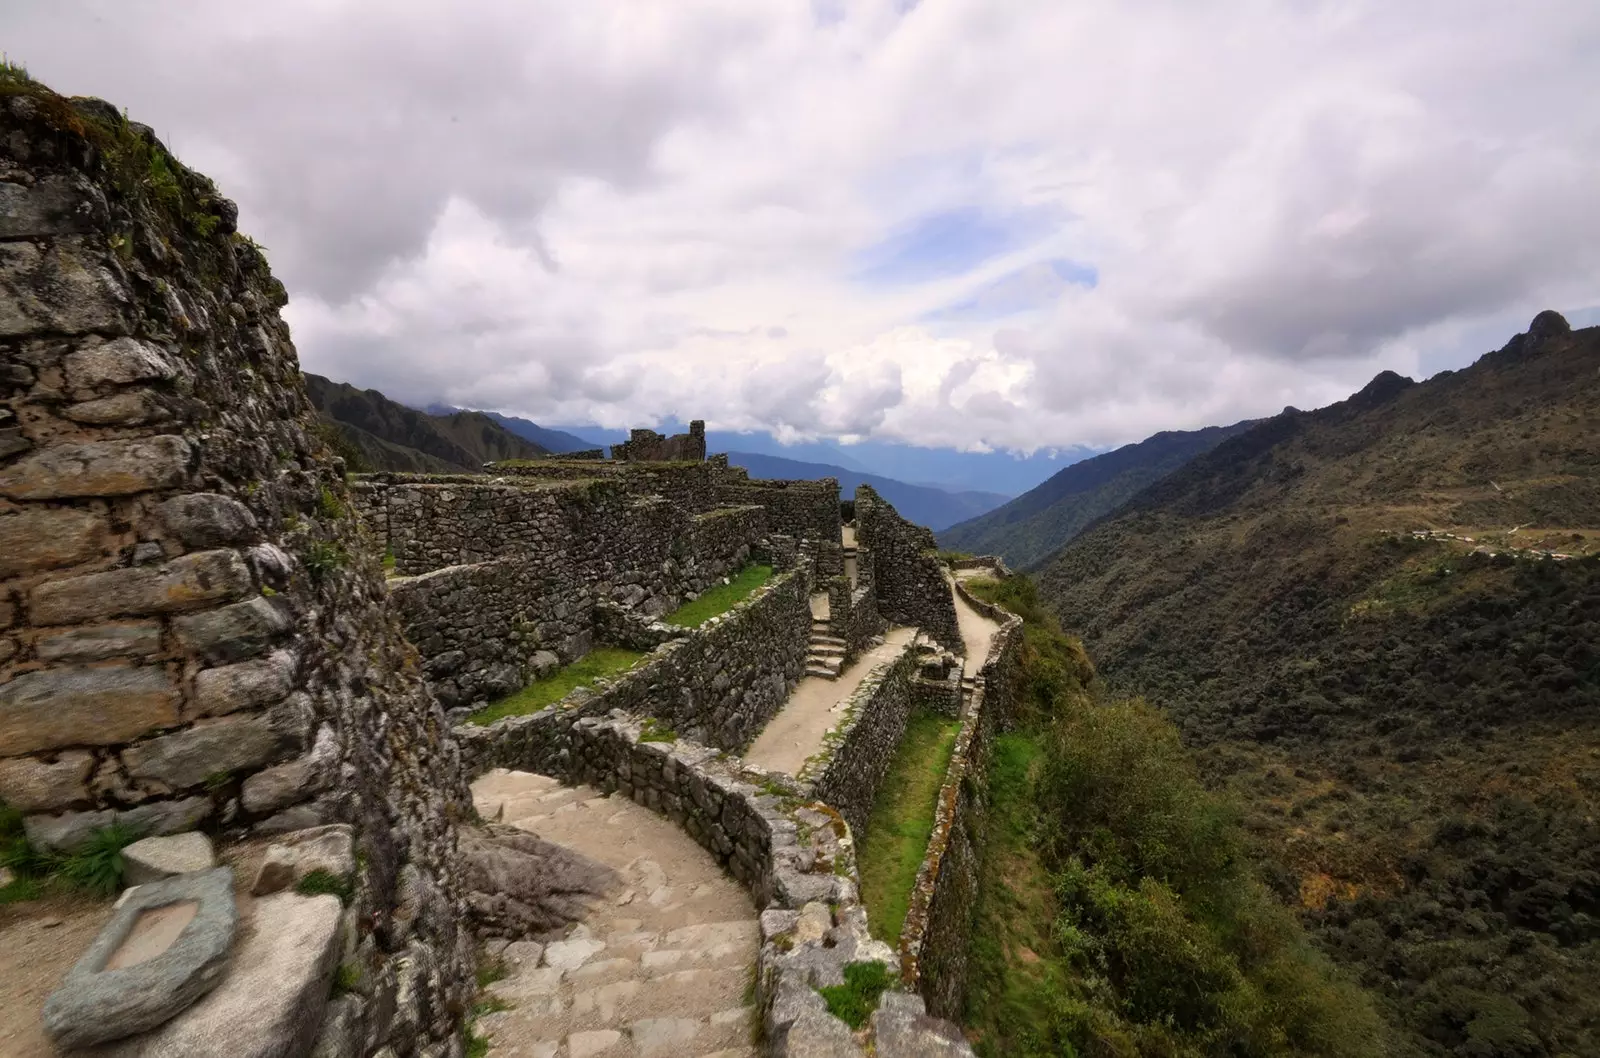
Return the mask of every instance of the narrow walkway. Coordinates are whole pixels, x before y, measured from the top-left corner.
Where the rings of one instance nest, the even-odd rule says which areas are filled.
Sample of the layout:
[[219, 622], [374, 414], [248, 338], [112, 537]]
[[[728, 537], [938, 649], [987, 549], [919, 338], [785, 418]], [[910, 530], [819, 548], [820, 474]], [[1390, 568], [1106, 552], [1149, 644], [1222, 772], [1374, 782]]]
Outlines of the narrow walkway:
[[863, 654], [834, 680], [811, 676], [802, 679], [783, 708], [767, 725], [743, 757], [746, 762], [791, 775], [796, 774], [807, 758], [817, 751], [829, 730], [838, 723], [845, 703], [873, 667], [898, 655], [917, 633], [907, 626], [889, 629], [883, 644]]
[[517, 941], [504, 952], [509, 975], [488, 987], [490, 995], [511, 1007], [479, 1017], [476, 1029], [490, 1040], [490, 1058], [753, 1058], [754, 1009], [748, 1005], [759, 944], [757, 913], [745, 889], [721, 872], [712, 857], [671, 821], [619, 796], [605, 796], [586, 786], [566, 787], [546, 776], [496, 769], [472, 785], [478, 813], [531, 831], [617, 869], [623, 881], [559, 942]]
[[986, 658], [994, 636], [999, 630], [999, 624], [976, 610], [952, 589], [959, 629], [966, 648], [966, 673], [975, 674]]

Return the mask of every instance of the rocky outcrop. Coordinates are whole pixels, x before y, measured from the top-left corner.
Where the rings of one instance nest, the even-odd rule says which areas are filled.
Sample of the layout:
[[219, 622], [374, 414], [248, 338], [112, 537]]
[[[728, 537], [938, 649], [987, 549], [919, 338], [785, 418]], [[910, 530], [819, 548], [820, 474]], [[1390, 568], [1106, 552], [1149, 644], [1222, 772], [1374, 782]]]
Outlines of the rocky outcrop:
[[279, 831], [341, 820], [353, 826], [360, 855], [351, 902], [363, 974], [372, 984], [358, 1011], [367, 1052], [430, 1053], [455, 1036], [472, 987], [454, 826], [470, 809], [454, 745], [397, 626], [385, 613], [380, 565], [351, 510], [342, 466], [322, 440], [280, 310], [287, 299], [256, 244], [235, 230], [236, 209], [212, 184], [175, 161], [153, 133], [99, 100], [68, 100], [8, 73], [0, 83], [0, 556], [0, 799], [23, 809], [29, 839], [42, 848], [70, 848], [115, 819], [155, 835], [198, 827]]
[[500, 824], [490, 824], [483, 828], [463, 828], [461, 839], [469, 912], [480, 935], [516, 938], [541, 934], [582, 918], [588, 900], [603, 895], [615, 887], [619, 879], [613, 870], [524, 830]]

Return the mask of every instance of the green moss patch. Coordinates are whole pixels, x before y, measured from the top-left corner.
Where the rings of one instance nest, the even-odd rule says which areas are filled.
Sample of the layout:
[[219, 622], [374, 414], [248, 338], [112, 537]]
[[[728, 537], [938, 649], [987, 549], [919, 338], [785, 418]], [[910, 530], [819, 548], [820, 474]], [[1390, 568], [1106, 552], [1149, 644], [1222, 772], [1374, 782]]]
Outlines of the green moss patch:
[[630, 670], [648, 655], [643, 652], [617, 647], [599, 647], [572, 664], [567, 665], [548, 676], [534, 681], [519, 691], [474, 713], [469, 719], [475, 724], [487, 725], [505, 717], [531, 714], [559, 701], [575, 690], [590, 685], [599, 679]]
[[869, 924], [874, 937], [898, 945], [911, 893], [932, 832], [939, 791], [944, 780], [959, 729], [959, 722], [930, 713], [915, 713], [909, 718], [903, 739], [878, 794], [858, 854], [862, 896], [869, 913]]
[[662, 619], [665, 623], [681, 627], [692, 628], [700, 626], [710, 619], [728, 611], [770, 580], [774, 572], [771, 566], [752, 565], [746, 567], [725, 584], [718, 584]]
[[882, 994], [891, 982], [886, 966], [876, 962], [856, 962], [845, 965], [843, 972], [845, 984], [818, 989], [831, 1013], [856, 1029], [862, 1028], [875, 1009]]

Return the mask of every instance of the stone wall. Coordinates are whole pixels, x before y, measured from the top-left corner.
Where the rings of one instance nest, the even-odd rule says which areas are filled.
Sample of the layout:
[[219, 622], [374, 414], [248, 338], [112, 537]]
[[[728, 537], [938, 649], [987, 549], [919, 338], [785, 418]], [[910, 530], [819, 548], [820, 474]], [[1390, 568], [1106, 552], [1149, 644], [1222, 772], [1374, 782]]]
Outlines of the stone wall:
[[719, 506], [758, 505], [767, 510], [767, 530], [814, 543], [818, 573], [825, 578], [844, 572], [840, 550], [841, 528], [838, 481], [834, 478], [826, 478], [814, 481], [754, 480], [729, 475], [720, 481], [717, 493]]
[[825, 802], [839, 812], [857, 834], [864, 834], [878, 791], [903, 735], [911, 704], [911, 682], [926, 644], [915, 638], [896, 659], [873, 667], [847, 701], [839, 723], [828, 733], [820, 750], [802, 766], [797, 777], [805, 794]]
[[[453, 827], [471, 810], [454, 745], [397, 626], [385, 616], [381, 572], [349, 507], [341, 466], [321, 439], [280, 310], [287, 299], [256, 246], [233, 231], [237, 210], [204, 178], [173, 161], [152, 133], [99, 100], [64, 100], [41, 86], [10, 79], [0, 97], [0, 579], [0, 799], [24, 812], [28, 839], [42, 848], [70, 848], [115, 819], [156, 834], [198, 827], [271, 833], [338, 819], [356, 824], [361, 865], [351, 913], [368, 996], [350, 1006], [365, 1051], [438, 1054], [455, 1037], [472, 988], [470, 940], [459, 927], [460, 871]], [[158, 161], [168, 180], [148, 179]]]
[[580, 690], [536, 714], [502, 719], [485, 728], [467, 722], [457, 727], [468, 772], [473, 776], [494, 766], [558, 774], [566, 747], [566, 729], [578, 718], [603, 715], [619, 710], [635, 716], [657, 718], [675, 733], [728, 750], [744, 749], [778, 710], [803, 674], [811, 621], [809, 570], [802, 568], [778, 575], [728, 612], [695, 629], [659, 629], [676, 637], [659, 644], [645, 661], [594, 690]]
[[1001, 625], [974, 675], [974, 686], [961, 711], [961, 726], [938, 798], [930, 840], [914, 886], [902, 931], [900, 950], [903, 980], [922, 995], [930, 1012], [941, 1017], [959, 1017], [965, 1006], [979, 877], [979, 851], [987, 821], [985, 799], [992, 738], [1010, 723], [1016, 705], [1011, 696], [1021, 643], [1021, 619], [1002, 608], [977, 600], [961, 589], [963, 597]]
[[857, 487], [855, 503], [858, 547], [863, 555], [869, 552], [875, 575], [878, 611], [895, 624], [916, 626], [942, 646], [958, 653], [965, 652], [954, 608], [932, 531], [905, 520], [867, 484]]
[[686, 462], [700, 462], [706, 458], [705, 423], [701, 420], [693, 420], [686, 434], [664, 436], [652, 430], [636, 428], [630, 431], [630, 440], [610, 446], [612, 458], [619, 461]]

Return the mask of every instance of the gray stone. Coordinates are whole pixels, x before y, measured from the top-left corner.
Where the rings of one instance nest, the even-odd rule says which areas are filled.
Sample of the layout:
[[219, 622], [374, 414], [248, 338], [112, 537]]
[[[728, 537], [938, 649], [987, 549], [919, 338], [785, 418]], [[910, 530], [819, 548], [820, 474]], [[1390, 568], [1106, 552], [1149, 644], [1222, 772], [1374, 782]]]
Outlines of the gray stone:
[[195, 873], [210, 870], [216, 865], [211, 840], [199, 832], [191, 831], [170, 836], [145, 838], [124, 848], [122, 853], [124, 864], [124, 884], [131, 886], [141, 885], [176, 875]]
[[215, 716], [271, 706], [287, 698], [292, 688], [294, 656], [286, 651], [279, 651], [266, 658], [204, 670], [196, 675], [193, 707], [199, 716]]
[[285, 836], [268, 848], [252, 888], [252, 893], [259, 896], [291, 888], [312, 871], [321, 870], [340, 878], [350, 878], [355, 868], [352, 828], [346, 824], [333, 824], [299, 831]]
[[856, 1042], [853, 1033], [845, 1023], [824, 1011], [811, 1010], [804, 1013], [788, 1026], [773, 1051], [789, 1058], [864, 1058], [864, 1052]]
[[23, 507], [0, 517], [0, 578], [75, 564], [98, 554], [109, 527], [105, 519], [92, 511], [70, 508]]
[[270, 837], [308, 830], [330, 824], [337, 818], [334, 802], [325, 798], [288, 807], [251, 827], [252, 834]]
[[135, 744], [122, 751], [122, 758], [132, 778], [176, 790], [200, 786], [211, 777], [272, 763], [300, 748], [300, 736], [293, 724], [276, 715], [243, 715], [200, 721], [189, 728]]
[[309, 754], [283, 764], [267, 768], [246, 779], [241, 790], [241, 802], [245, 810], [255, 815], [271, 812], [303, 800], [323, 786], [326, 777], [337, 763], [338, 753], [337, 739], [331, 727], [325, 725], [318, 730], [312, 750]]
[[364, 1039], [364, 1018], [365, 998], [359, 995], [345, 994], [331, 999], [324, 1014], [321, 1026], [308, 1058], [360, 1058]]
[[37, 450], [0, 469], [0, 493], [15, 499], [47, 499], [127, 495], [175, 486], [186, 477], [191, 450], [188, 440], [176, 435], [161, 435], [148, 438], [77, 443], [58, 443]]
[[0, 638], [0, 665], [3, 665], [18, 653], [20, 649], [16, 641], [10, 638]]
[[62, 751], [51, 762], [29, 757], [0, 760], [0, 801], [22, 812], [40, 812], [57, 811], [86, 798], [85, 784], [93, 767], [93, 758], [89, 753], [81, 751]]
[[116, 616], [155, 614], [186, 611], [239, 598], [253, 590], [249, 571], [239, 554], [228, 549], [185, 554], [161, 566], [126, 568], [47, 582], [36, 587], [30, 595], [30, 611], [36, 624], [70, 624]]
[[619, 881], [614, 871], [565, 847], [556, 845], [515, 827], [492, 823], [482, 828], [462, 827], [459, 839], [463, 863], [463, 883], [468, 895], [468, 911], [481, 933], [522, 936], [559, 928], [584, 916], [589, 899], [612, 890]]
[[179, 366], [172, 356], [155, 344], [129, 337], [121, 337], [110, 341], [85, 347], [66, 356], [62, 364], [68, 384], [75, 389], [91, 389], [104, 385], [124, 385], [133, 383], [170, 380], [179, 374]]
[[876, 1044], [876, 1055], [881, 1058], [969, 1058], [974, 1054], [958, 1027], [947, 1021], [927, 1016], [922, 997], [904, 992], [885, 992], [870, 1022]]
[[84, 334], [99, 331], [124, 332], [126, 325], [122, 309], [132, 301], [124, 285], [93, 257], [66, 242], [79, 237], [66, 237], [48, 251], [28, 242], [0, 243], [0, 338], [11, 338], [41, 333]]
[[553, 652], [546, 650], [541, 650], [533, 653], [529, 663], [534, 672], [536, 678], [542, 678], [552, 673], [561, 666], [560, 658]]
[[189, 547], [219, 547], [250, 542], [259, 536], [259, 527], [253, 514], [241, 503], [224, 495], [209, 493], [196, 493], [176, 497], [161, 504], [157, 509], [158, 515], [171, 533]]
[[172, 413], [156, 394], [145, 388], [69, 405], [61, 413], [71, 421], [91, 425], [128, 426], [160, 422], [172, 418]]
[[200, 1002], [154, 1031], [117, 1043], [96, 1054], [98, 1058], [291, 1058], [306, 1054], [317, 1039], [337, 962], [341, 904], [331, 895], [307, 897], [284, 893], [255, 901], [226, 979]]
[[35, 642], [35, 651], [40, 660], [51, 661], [80, 662], [99, 661], [117, 658], [147, 657], [161, 650], [161, 628], [157, 622], [128, 623], [84, 626], [41, 633]]
[[162, 667], [68, 667], [28, 672], [0, 686], [0, 756], [13, 756], [76, 745], [107, 745], [125, 742], [178, 722], [179, 693], [175, 683]]
[[56, 176], [39, 180], [31, 186], [11, 182], [0, 183], [0, 240], [42, 236], [85, 233], [97, 230], [105, 223], [107, 211], [103, 195], [91, 187], [75, 188], [68, 178]]
[[186, 650], [214, 663], [239, 662], [264, 652], [274, 640], [287, 633], [291, 626], [289, 619], [273, 602], [261, 595], [213, 610], [178, 617], [172, 622], [179, 642]]
[[29, 815], [24, 820], [25, 833], [31, 845], [49, 851], [72, 851], [97, 831], [117, 821], [145, 834], [164, 835], [193, 829], [211, 813], [212, 803], [208, 797], [194, 797], [175, 801], [157, 801], [122, 810], [107, 809], [54, 815]]
[[[117, 907], [111, 919], [43, 1007], [45, 1030], [64, 1049], [80, 1048], [145, 1032], [169, 1021], [215, 988], [225, 974], [237, 921], [230, 868], [224, 867], [198, 874], [176, 877], [131, 889]], [[108, 971], [106, 967], [146, 912], [186, 902], [198, 903], [195, 914], [167, 949], [143, 961]]]

